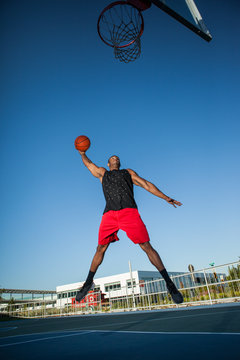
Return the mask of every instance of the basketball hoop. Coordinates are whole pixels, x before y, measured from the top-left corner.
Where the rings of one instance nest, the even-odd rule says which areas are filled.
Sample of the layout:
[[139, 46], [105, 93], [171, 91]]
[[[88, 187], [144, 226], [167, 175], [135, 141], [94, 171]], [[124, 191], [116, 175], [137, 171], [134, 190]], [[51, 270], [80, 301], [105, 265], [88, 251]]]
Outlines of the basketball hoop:
[[144, 29], [144, 20], [141, 11], [145, 10], [150, 7], [151, 3], [147, 0], [130, 0], [128, 1], [116, 1], [107, 6], [101, 13], [99, 17], [97, 27], [99, 36], [104, 43], [114, 48], [114, 56], [119, 60], [126, 63], [136, 60], [141, 55], [141, 43], [140, 38]]

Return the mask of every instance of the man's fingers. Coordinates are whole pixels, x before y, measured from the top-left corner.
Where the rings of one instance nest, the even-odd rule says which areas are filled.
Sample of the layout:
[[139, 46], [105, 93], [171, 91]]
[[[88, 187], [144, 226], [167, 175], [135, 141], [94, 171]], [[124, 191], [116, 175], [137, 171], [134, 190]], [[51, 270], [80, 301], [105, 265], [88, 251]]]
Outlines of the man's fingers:
[[168, 201], [168, 203], [176, 208], [175, 203], [174, 205], [175, 201], [176, 200], [172, 200]]
[[176, 206], [174, 205], [181, 206], [182, 204], [182, 203], [177, 201], [173, 199], [169, 201], [169, 204], [173, 205], [176, 209]]
[[173, 205], [176, 209], [176, 206], [174, 205], [181, 206], [182, 204], [182, 203], [173, 199], [168, 199], [170, 200], [167, 200], [169, 204]]

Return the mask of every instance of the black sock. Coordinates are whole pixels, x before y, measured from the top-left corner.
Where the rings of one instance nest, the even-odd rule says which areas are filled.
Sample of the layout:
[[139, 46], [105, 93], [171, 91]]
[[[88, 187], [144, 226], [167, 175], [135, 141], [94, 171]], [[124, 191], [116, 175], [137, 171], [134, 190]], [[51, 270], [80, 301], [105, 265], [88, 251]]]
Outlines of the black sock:
[[162, 269], [164, 270], [160, 271], [160, 273], [166, 282], [168, 284], [172, 283], [172, 281], [168, 274], [169, 273], [165, 270], [167, 269]]
[[87, 278], [85, 282], [86, 285], [88, 285], [92, 283], [93, 282], [93, 278], [95, 274], [95, 272], [89, 271], [88, 277]]

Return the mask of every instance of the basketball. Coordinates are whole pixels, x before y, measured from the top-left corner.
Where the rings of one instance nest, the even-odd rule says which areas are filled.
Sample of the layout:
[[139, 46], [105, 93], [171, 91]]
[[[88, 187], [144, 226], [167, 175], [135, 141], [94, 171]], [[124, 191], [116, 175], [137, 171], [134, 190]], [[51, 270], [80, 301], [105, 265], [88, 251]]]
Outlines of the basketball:
[[80, 151], [85, 152], [90, 146], [90, 141], [88, 137], [83, 135], [79, 136], [75, 139], [75, 148]]

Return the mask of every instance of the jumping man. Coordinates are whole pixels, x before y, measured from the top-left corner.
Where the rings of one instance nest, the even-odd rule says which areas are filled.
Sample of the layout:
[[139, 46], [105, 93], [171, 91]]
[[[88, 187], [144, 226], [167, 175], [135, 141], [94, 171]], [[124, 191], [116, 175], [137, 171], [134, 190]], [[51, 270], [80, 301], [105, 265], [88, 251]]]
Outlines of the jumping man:
[[120, 160], [118, 156], [114, 155], [109, 158], [108, 163], [109, 171], [102, 167], [97, 166], [86, 156], [85, 152], [79, 151], [83, 162], [90, 172], [101, 181], [106, 202], [106, 206], [102, 218], [99, 230], [98, 244], [96, 252], [93, 258], [88, 276], [82, 288], [77, 292], [76, 301], [80, 302], [94, 286], [93, 279], [96, 272], [99, 266], [102, 262], [106, 251], [110, 243], [118, 240], [117, 233], [119, 229], [125, 231], [127, 235], [134, 243], [139, 245], [146, 253], [150, 261], [157, 269], [165, 280], [167, 288], [172, 297], [173, 301], [178, 304], [183, 302], [183, 297], [170, 278], [165, 268], [157, 251], [151, 246], [149, 236], [146, 228], [139, 214], [133, 193], [133, 184], [141, 187], [156, 196], [165, 200], [174, 207], [183, 205], [181, 203], [167, 196], [163, 193], [154, 185], [150, 182], [142, 178], [134, 171], [130, 169], [120, 169]]

